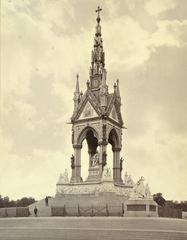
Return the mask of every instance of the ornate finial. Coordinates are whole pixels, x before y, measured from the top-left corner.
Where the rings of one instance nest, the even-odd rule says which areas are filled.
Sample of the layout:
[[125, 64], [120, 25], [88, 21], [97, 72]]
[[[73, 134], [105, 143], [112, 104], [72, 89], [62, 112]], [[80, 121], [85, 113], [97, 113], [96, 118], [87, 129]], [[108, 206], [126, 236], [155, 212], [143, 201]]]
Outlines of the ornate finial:
[[79, 75], [78, 72], [76, 76], [77, 80], [79, 79]]

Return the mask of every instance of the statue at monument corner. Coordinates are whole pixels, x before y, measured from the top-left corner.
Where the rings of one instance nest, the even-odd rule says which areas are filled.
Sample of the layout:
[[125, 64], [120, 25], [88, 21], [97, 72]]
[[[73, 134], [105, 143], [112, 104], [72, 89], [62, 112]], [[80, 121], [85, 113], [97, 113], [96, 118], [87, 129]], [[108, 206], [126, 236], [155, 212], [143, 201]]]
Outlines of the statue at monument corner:
[[143, 181], [144, 183], [144, 179], [145, 180], [143, 176], [141, 176], [141, 178], [137, 181], [137, 185], [141, 185], [142, 186], [143, 185], [144, 187]]
[[60, 184], [69, 183], [68, 172], [66, 168], [63, 174], [60, 174], [59, 181], [58, 179], [58, 184]]
[[152, 197], [148, 183], [147, 183], [145, 187], [145, 194], [147, 199], [152, 199]]
[[134, 182], [131, 177], [132, 176], [127, 174], [129, 173], [125, 172], [124, 180], [124, 184], [127, 186], [132, 186], [133, 187], [134, 186]]
[[144, 183], [144, 179], [145, 178], [141, 177], [134, 186], [132, 190], [132, 192], [130, 196], [131, 199], [142, 199], [146, 198], [145, 189]]

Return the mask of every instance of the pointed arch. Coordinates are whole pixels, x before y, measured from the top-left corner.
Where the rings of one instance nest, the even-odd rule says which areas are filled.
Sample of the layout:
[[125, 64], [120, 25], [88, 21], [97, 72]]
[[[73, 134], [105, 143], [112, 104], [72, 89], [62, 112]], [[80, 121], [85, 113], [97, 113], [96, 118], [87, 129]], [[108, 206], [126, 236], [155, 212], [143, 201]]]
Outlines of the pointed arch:
[[90, 136], [87, 135], [90, 135], [92, 131], [93, 135], [93, 137], [97, 139], [98, 140], [99, 135], [95, 129], [89, 126], [88, 126], [84, 128], [80, 133], [77, 139], [77, 143], [78, 145], [82, 145], [82, 143], [84, 140], [85, 139]]
[[112, 128], [110, 132], [109, 133], [108, 137], [108, 141], [112, 146], [112, 148], [119, 148], [120, 146], [120, 140], [117, 132], [115, 128]]

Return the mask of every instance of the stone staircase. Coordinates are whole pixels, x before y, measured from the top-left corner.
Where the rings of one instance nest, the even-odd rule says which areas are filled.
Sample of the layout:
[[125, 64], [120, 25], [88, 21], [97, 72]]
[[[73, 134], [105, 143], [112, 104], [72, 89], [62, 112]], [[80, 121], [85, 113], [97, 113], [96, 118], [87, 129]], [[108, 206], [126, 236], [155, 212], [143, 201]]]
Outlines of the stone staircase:
[[33, 217], [34, 215], [34, 210], [35, 206], [37, 207], [38, 211], [38, 216], [41, 217], [46, 217], [51, 216], [51, 205], [53, 201], [53, 198], [49, 198], [48, 202], [48, 206], [46, 206], [45, 201], [45, 199], [43, 199], [37, 202], [32, 204], [29, 206], [29, 210], [31, 215], [29, 216]]

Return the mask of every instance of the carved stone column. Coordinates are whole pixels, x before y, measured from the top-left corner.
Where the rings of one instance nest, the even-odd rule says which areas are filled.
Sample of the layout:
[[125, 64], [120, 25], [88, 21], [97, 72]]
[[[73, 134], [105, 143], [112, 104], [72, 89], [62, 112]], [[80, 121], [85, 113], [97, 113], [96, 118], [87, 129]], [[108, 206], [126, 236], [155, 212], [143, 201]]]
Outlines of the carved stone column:
[[120, 167], [120, 154], [121, 148], [114, 147], [112, 148], [113, 154], [113, 178], [114, 182], [118, 183], [122, 182]]
[[74, 169], [72, 169], [72, 175], [71, 182], [73, 183], [77, 183], [82, 182], [81, 173], [81, 151], [82, 145], [74, 145], [74, 156], [75, 158]]
[[105, 142], [100, 142], [98, 143], [99, 147], [99, 165], [100, 177], [102, 177], [103, 169], [103, 168], [106, 163], [106, 157], [107, 147], [107, 143]]

